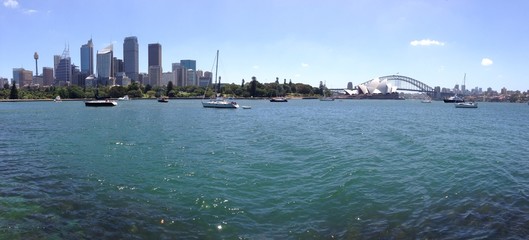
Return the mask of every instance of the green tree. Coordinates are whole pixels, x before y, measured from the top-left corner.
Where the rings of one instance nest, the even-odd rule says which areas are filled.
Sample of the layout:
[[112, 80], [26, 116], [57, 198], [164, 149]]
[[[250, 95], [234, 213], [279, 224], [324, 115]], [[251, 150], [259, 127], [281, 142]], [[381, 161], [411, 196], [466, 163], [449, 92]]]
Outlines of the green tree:
[[149, 84], [148, 83], [145, 87], [144, 92], [148, 92], [148, 91], [152, 90], [152, 86]]
[[250, 96], [255, 97], [256, 95], [257, 85], [257, 81], [255, 76], [252, 77], [250, 92]]
[[169, 94], [172, 90], [173, 92], [174, 87], [173, 86], [173, 82], [171, 81], [169, 81], [167, 87], [166, 92], [166, 96], [169, 96]]
[[19, 98], [18, 91], [16, 87], [16, 81], [13, 81], [11, 89], [10, 96], [9, 98], [12, 99], [17, 99]]
[[127, 89], [125, 87], [121, 86], [113, 86], [109, 91], [109, 96], [112, 98], [117, 98], [122, 97], [127, 94]]
[[69, 97], [70, 98], [84, 98], [85, 96], [85, 95], [82, 88], [78, 86], [71, 86], [67, 88]]

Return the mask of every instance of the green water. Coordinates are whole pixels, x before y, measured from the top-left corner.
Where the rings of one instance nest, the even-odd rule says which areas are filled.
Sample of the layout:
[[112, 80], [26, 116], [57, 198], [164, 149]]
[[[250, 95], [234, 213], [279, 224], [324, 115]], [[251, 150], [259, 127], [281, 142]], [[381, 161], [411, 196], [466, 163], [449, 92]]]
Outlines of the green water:
[[386, 239], [435, 238], [523, 238], [529, 234], [529, 175], [528, 128], [529, 108], [527, 104], [481, 103], [478, 109], [456, 109], [453, 105], [440, 102], [425, 104], [418, 101], [362, 101], [348, 100], [329, 102], [314, 100], [292, 100], [286, 103], [273, 103], [263, 100], [240, 100], [238, 105], [251, 105], [253, 109], [204, 109], [198, 100], [172, 100], [166, 104], [144, 100], [120, 102], [116, 108], [86, 108], [82, 102], [50, 102], [0, 103], [0, 239], [255, 239], [330, 239], [381, 238]]

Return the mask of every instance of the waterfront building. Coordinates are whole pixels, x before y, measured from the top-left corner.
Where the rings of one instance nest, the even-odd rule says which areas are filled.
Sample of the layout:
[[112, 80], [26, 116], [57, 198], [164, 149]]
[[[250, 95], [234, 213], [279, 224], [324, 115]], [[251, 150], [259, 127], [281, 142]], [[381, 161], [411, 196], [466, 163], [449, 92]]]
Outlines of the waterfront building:
[[102, 49], [97, 52], [97, 75], [98, 83], [104, 85], [108, 85], [110, 80], [114, 76], [113, 71], [113, 46], [111, 43], [110, 45]]
[[123, 62], [124, 66], [123, 66], [125, 74], [133, 81], [138, 81], [139, 67], [139, 47], [137, 37], [132, 36], [124, 38], [123, 49]]
[[33, 72], [29, 70], [25, 70], [24, 68], [13, 68], [13, 81], [20, 87], [29, 86], [32, 84], [33, 76]]
[[54, 76], [54, 72], [53, 68], [49, 67], [43, 67], [42, 73], [43, 81], [43, 86], [52, 86], [54, 81], [53, 74]]
[[381, 94], [396, 93], [397, 91], [397, 86], [395, 86], [390, 83], [385, 79], [380, 80], [379, 78], [376, 78], [365, 84], [361, 84], [357, 86], [358, 92], [360, 94]]
[[97, 87], [97, 81], [96, 77], [92, 74], [93, 75], [90, 75], [84, 79], [84, 86], [89, 87]]
[[131, 79], [127, 76], [125, 72], [120, 72], [116, 73], [116, 79], [115, 84], [121, 86], [125, 87], [131, 84]]
[[162, 70], [162, 53], [161, 44], [158, 43], [148, 44], [148, 71], [150, 81], [149, 81], [151, 86], [160, 86], [161, 84]]
[[80, 72], [84, 74], [89, 75], [94, 74], [94, 70], [93, 45], [92, 39], [90, 39], [87, 44], [82, 45], [80, 49], [81, 63], [81, 67]]
[[188, 86], [194, 86], [198, 85], [197, 81], [196, 70], [196, 60], [181, 60], [180, 63], [180, 65], [187, 69], [188, 73], [187, 77], [187, 81], [185, 84]]

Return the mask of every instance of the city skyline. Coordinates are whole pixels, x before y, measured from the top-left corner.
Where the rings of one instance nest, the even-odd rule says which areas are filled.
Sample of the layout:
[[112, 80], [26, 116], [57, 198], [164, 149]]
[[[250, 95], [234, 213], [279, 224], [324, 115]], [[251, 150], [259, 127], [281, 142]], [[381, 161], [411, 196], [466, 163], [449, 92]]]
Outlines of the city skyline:
[[[250, 80], [253, 75], [261, 82], [273, 82], [276, 77], [317, 86], [323, 80], [330, 88], [344, 88], [349, 81], [356, 85], [376, 77], [397, 73], [417, 79], [431, 86], [451, 87], [462, 84], [463, 74], [467, 74], [466, 83], [468, 90], [477, 87], [526, 91], [529, 86], [523, 79], [523, 71], [529, 63], [525, 57], [529, 51], [529, 28], [525, 23], [529, 19], [523, 11], [529, 6], [528, 2], [515, 0], [506, 3], [493, 1], [351, 1], [293, 1], [243, 2], [225, 0], [216, 2], [202, 1], [190, 2], [168, 1], [81, 1], [65, 4], [58, 0], [44, 1], [3, 0], [0, 6], [0, 27], [5, 37], [0, 40], [0, 77], [12, 78], [13, 68], [34, 69], [33, 52], [39, 52], [39, 67], [54, 67], [54, 55], [59, 55], [66, 46], [70, 46], [71, 63], [81, 66], [79, 49], [89, 39], [93, 39], [94, 49], [99, 50], [113, 43], [115, 57], [123, 60], [123, 40], [129, 36], [137, 36], [139, 56], [139, 72], [148, 73], [147, 44], [160, 43], [163, 47], [162, 69], [169, 70], [182, 59], [195, 59], [198, 68], [210, 72], [216, 50], [220, 50], [219, 74], [226, 83], [240, 83], [241, 79]], [[80, 9], [88, 16], [92, 12], [115, 17], [116, 21], [94, 18], [82, 22], [78, 17]], [[60, 25], [65, 19], [73, 23], [72, 28]], [[162, 18], [157, 16], [178, 16], [178, 21]]]

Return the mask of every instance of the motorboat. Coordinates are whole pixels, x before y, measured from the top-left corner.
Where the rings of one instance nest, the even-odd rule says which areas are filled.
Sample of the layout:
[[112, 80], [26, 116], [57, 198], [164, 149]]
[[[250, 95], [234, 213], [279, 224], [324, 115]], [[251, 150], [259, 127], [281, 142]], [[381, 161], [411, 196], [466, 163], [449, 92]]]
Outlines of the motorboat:
[[160, 97], [159, 99], [158, 97], [158, 102], [164, 103], [168, 103], [168, 98], [166, 97]]
[[116, 101], [105, 99], [107, 100], [93, 100], [85, 101], [85, 106], [96, 107], [110, 107], [117, 106], [117, 102]]
[[55, 97], [54, 102], [62, 102], [62, 100], [60, 96], [56, 96], [56, 99]]
[[461, 102], [459, 103], [455, 103], [455, 107], [458, 108], [478, 108], [478, 104], [474, 102]]
[[275, 98], [271, 98], [270, 101], [271, 102], [288, 102], [288, 100], [284, 97], [273, 97]]
[[454, 96], [443, 99], [444, 102], [447, 103], [460, 103], [465, 102], [464, 99], [456, 95], [454, 95]]

